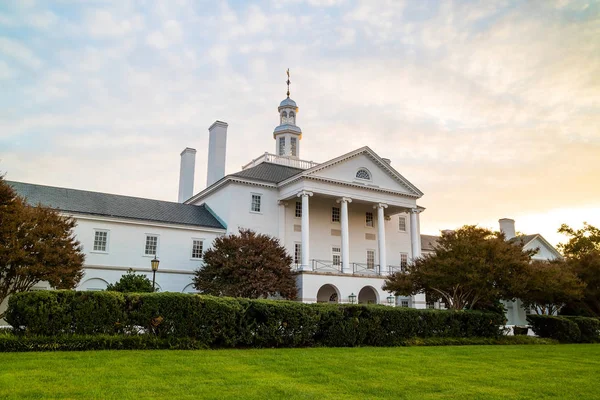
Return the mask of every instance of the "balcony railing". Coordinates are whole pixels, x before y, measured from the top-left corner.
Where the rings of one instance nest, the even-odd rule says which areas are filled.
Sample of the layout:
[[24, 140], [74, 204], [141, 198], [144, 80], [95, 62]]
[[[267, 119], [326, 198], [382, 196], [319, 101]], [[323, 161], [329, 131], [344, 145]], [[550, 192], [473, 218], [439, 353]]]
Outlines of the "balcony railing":
[[267, 162], [302, 169], [308, 169], [320, 164], [315, 162], [311, 161], [302, 160], [288, 156], [280, 156], [275, 154], [267, 153], [267, 152], [262, 155], [254, 159], [247, 164], [242, 166], [242, 170], [249, 168], [254, 167], [264, 162]]
[[[406, 268], [401, 266], [395, 266], [389, 265], [385, 268], [381, 269], [379, 264], [361, 263], [351, 263], [352, 273], [353, 275], [374, 276], [386, 276], [393, 273], [400, 272], [406, 272]], [[310, 271], [322, 273], [342, 273], [342, 264], [327, 260], [319, 260], [313, 259], [310, 263]], [[302, 271], [302, 264], [292, 264], [292, 270], [297, 271]]]

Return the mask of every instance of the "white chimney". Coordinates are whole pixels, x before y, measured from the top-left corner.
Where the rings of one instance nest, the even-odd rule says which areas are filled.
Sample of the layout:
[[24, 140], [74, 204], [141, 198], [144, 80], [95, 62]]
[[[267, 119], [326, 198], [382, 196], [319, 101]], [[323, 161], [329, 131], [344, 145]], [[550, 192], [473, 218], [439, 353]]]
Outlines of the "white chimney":
[[191, 148], [185, 148], [181, 153], [179, 187], [178, 202], [182, 203], [193, 196], [193, 192], [195, 168], [195, 162], [196, 150]]
[[515, 221], [512, 219], [507, 218], [503, 218], [499, 220], [500, 230], [505, 236], [506, 240], [512, 239], [516, 236], [515, 225]]
[[228, 124], [221, 121], [215, 121], [209, 128], [209, 146], [207, 172], [207, 187], [224, 177], [225, 173], [226, 151], [227, 130]]

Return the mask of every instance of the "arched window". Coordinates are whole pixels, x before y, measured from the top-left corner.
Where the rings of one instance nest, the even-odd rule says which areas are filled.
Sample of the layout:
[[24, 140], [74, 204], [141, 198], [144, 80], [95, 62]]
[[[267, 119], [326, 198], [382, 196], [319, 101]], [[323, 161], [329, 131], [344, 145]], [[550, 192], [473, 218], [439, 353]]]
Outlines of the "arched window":
[[356, 178], [366, 180], [370, 180], [371, 178], [369, 171], [363, 168], [362, 168], [358, 170], [356, 174]]
[[289, 114], [289, 122], [292, 122], [290, 123], [295, 124], [295, 113], [292, 111], [290, 111]]

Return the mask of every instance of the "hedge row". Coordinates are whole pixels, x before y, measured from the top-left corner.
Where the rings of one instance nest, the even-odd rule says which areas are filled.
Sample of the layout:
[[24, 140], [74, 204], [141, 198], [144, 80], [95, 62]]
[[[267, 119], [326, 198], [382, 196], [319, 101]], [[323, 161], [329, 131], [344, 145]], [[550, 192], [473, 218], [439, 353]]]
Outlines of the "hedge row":
[[536, 335], [543, 338], [549, 338], [568, 343], [593, 343], [600, 342], [600, 320], [596, 318], [572, 316], [529, 315], [527, 319]]
[[349, 346], [399, 346], [407, 338], [451, 337], [455, 338], [476, 337], [497, 337], [501, 335], [500, 326], [503, 322], [504, 315], [471, 311], [458, 311], [420, 310], [369, 305], [305, 304], [295, 302], [222, 298], [209, 296], [169, 293], [130, 294], [111, 292], [42, 291], [15, 294], [10, 299], [6, 320], [12, 325], [16, 334], [52, 336], [61, 335], [110, 335], [147, 333], [162, 339], [192, 338], [202, 347], [218, 348], [229, 347], [302, 347], [319, 345], [332, 347]]
[[[194, 350], [207, 349], [204, 344], [194, 338], [161, 338], [150, 335], [71, 335], [49, 336], [28, 336], [0, 333], [0, 352], [60, 351], [109, 350], [160, 350], [165, 349]], [[557, 343], [550, 339], [545, 339], [523, 336], [504, 336], [495, 338], [484, 338], [480, 337], [468, 338], [444, 338], [440, 337], [424, 338], [415, 338], [405, 339], [400, 342], [400, 346], [441, 346], [450, 345], [454, 346], [469, 345], [507, 345], [540, 344], [552, 344]]]

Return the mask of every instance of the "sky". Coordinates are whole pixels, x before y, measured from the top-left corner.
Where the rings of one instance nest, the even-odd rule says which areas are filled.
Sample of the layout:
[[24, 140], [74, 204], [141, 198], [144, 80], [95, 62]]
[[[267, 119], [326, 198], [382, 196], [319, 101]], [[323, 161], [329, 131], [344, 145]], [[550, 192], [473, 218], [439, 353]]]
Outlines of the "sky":
[[366, 145], [383, 157], [425, 194], [418, 203], [427, 209], [421, 215], [421, 233], [436, 234], [468, 223], [498, 229], [498, 218], [515, 218], [517, 232], [540, 233], [553, 244], [567, 240], [556, 232], [562, 222], [579, 228], [584, 221], [600, 227], [600, 1], [405, 1], [279, 0], [252, 1], [4, 0], [0, 2], [0, 170], [10, 180], [175, 201], [178, 193], [179, 154], [184, 147], [197, 148], [195, 191], [205, 188], [208, 128], [216, 119], [229, 122], [226, 173], [236, 172], [245, 163], [267, 151], [274, 152], [273, 128], [278, 124], [277, 106], [285, 97], [286, 68], [291, 70], [291, 96], [299, 105], [298, 125], [302, 128], [301, 158], [321, 162]]

